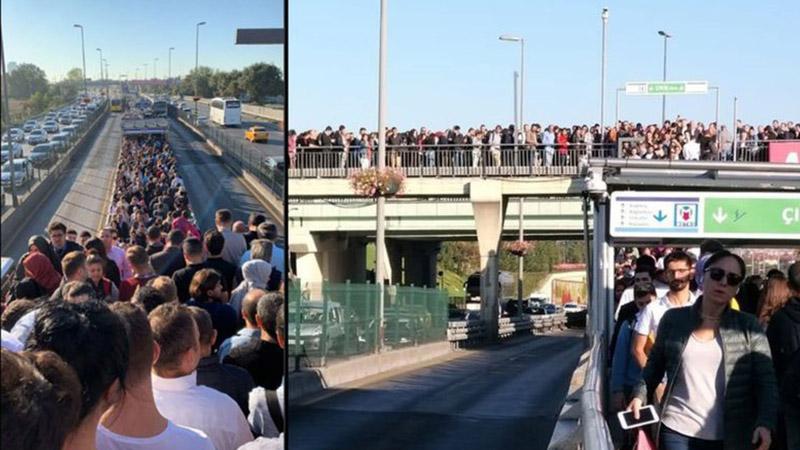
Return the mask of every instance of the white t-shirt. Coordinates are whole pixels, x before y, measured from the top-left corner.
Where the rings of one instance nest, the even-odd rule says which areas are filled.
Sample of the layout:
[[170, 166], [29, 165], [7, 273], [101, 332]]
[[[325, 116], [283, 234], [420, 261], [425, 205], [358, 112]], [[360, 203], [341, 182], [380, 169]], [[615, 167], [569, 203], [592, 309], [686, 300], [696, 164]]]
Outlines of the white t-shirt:
[[3, 329], [1, 334], [2, 336], [2, 348], [6, 349], [13, 352], [21, 352], [24, 348], [24, 344], [18, 340], [15, 336]]
[[217, 450], [233, 450], [254, 439], [248, 423], [237, 403], [228, 395], [206, 386], [197, 385], [196, 379], [197, 375], [196, 371], [184, 377], [172, 378], [162, 378], [155, 374], [151, 375], [155, 402], [160, 414], [177, 424], [201, 430], [210, 438]]
[[284, 436], [282, 432], [279, 437], [275, 438], [270, 438], [260, 437], [253, 441], [248, 443], [241, 446], [238, 450], [284, 450]]
[[[615, 320], [618, 320], [618, 316], [622, 306], [635, 300], [634, 293], [634, 285], [625, 289], [620, 297], [620, 301], [617, 307], [615, 314]], [[653, 282], [656, 292], [656, 298], [660, 298], [666, 295], [669, 291], [669, 286], [663, 283], [656, 281]]]
[[[262, 387], [256, 387], [249, 393], [249, 408], [250, 412], [248, 418], [251, 427], [256, 433], [269, 438], [277, 437], [280, 433], [271, 417], [267, 403], [266, 396], [266, 390]], [[276, 391], [281, 412], [285, 411], [284, 404], [284, 390], [283, 383]]]
[[[666, 294], [648, 305], [641, 311], [634, 328], [635, 332], [640, 335], [647, 336], [651, 334], [656, 335], [659, 323], [666, 311], [676, 306], [671, 304]], [[682, 306], [690, 306], [695, 302], [696, 298], [695, 294], [689, 291], [689, 297], [687, 303]]]
[[216, 450], [209, 438], [202, 431], [178, 425], [168, 420], [167, 426], [163, 432], [155, 436], [145, 438], [129, 437], [112, 432], [101, 424], [97, 426], [96, 445], [98, 450]]

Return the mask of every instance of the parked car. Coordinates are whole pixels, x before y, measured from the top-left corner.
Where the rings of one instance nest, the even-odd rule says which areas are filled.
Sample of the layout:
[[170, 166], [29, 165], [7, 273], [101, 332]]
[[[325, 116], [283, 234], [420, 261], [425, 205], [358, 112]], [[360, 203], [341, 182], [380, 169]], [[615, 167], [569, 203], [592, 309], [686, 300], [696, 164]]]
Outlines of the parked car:
[[15, 128], [10, 128], [7, 132], [2, 134], [2, 142], [8, 142], [9, 138], [9, 134], [12, 142], [24, 142], [25, 137], [23, 129]]
[[48, 120], [43, 123], [43, 124], [42, 128], [48, 133], [56, 133], [60, 130], [59, 129], [57, 122], [54, 121], [56, 120]]
[[70, 134], [65, 132], [61, 132], [51, 137], [50, 144], [54, 146], [55, 149], [59, 151], [64, 150], [67, 148], [70, 138]]
[[30, 132], [34, 130], [38, 125], [37, 121], [33, 120], [27, 120], [23, 125], [23, 130], [26, 132]]
[[29, 133], [27, 141], [29, 145], [33, 145], [45, 143], [48, 141], [47, 134], [43, 129], [34, 129]]
[[[328, 310], [327, 319], [324, 315], [324, 303], [320, 301], [302, 301], [299, 315], [300, 325], [299, 342], [295, 333], [291, 333], [287, 344], [291, 347], [300, 346], [299, 350], [309, 354], [322, 353], [322, 334], [324, 321], [327, 333], [326, 346], [329, 351], [335, 353], [343, 353], [345, 341], [345, 332], [343, 320], [344, 316], [341, 305], [336, 302], [328, 302], [327, 306]], [[298, 314], [295, 304], [291, 304], [289, 311], [289, 317], [296, 318]]]
[[246, 139], [252, 143], [254, 142], [261, 141], [268, 142], [269, 138], [269, 133], [265, 127], [259, 126], [253, 126], [246, 130], [244, 135]]
[[546, 303], [540, 307], [544, 310], [545, 314], [556, 314], [557, 310], [557, 309], [556, 305], [550, 303]]
[[[13, 160], [14, 166], [14, 185], [17, 187], [21, 186], [29, 182], [33, 177], [33, 167], [27, 159], [21, 158], [17, 158]], [[0, 171], [1, 182], [4, 187], [11, 187], [11, 162], [9, 161], [4, 162]]]
[[563, 305], [563, 309], [565, 313], [573, 313], [580, 312], [586, 309], [585, 305], [581, 305], [576, 303], [567, 303]]
[[36, 165], [46, 165], [46, 163], [50, 162], [54, 157], [55, 148], [49, 143], [36, 145], [32, 150], [29, 156], [29, 160]]
[[13, 156], [11, 158], [23, 158], [23, 148], [20, 144], [16, 143], [3, 143], [0, 151], [2, 162], [6, 162], [10, 158], [9, 154], [13, 152]]

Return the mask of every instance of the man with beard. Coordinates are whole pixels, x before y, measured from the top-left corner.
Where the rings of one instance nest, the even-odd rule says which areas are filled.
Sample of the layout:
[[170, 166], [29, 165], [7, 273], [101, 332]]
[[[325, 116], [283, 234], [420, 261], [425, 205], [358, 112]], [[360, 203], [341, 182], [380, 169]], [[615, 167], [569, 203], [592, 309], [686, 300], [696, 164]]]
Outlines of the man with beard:
[[666, 295], [662, 296], [642, 310], [634, 328], [632, 354], [641, 367], [644, 368], [647, 362], [646, 347], [650, 347], [655, 340], [656, 334], [660, 320], [669, 309], [673, 308], [689, 306], [693, 304], [696, 298], [690, 289], [690, 282], [694, 275], [693, 270], [693, 258], [684, 251], [675, 250], [664, 259], [665, 273], [669, 289]]

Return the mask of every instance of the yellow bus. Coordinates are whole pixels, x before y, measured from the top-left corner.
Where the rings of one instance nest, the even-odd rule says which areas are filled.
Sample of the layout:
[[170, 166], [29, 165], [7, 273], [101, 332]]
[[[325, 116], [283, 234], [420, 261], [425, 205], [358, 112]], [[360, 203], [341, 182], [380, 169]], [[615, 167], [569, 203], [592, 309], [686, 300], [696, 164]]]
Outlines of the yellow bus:
[[112, 99], [111, 102], [110, 111], [113, 112], [122, 112], [123, 108], [122, 107], [122, 100], [120, 99]]

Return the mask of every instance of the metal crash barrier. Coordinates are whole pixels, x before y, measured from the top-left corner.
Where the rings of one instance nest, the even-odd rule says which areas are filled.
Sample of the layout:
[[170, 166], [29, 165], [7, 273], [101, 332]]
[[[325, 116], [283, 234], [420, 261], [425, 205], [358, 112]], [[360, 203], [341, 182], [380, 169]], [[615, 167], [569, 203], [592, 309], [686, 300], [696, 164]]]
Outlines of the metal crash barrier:
[[605, 369], [606, 365], [603, 341], [601, 335], [596, 334], [591, 337], [591, 350], [581, 401], [581, 421], [583, 437], [583, 448], [587, 450], [612, 450], [614, 447], [609, 429], [605, 420], [603, 404], [603, 400], [605, 381]]
[[[565, 313], [546, 315], [526, 315], [514, 317], [504, 317], [499, 319], [499, 338], [507, 338], [520, 333], [544, 334], [559, 330], [566, 329], [567, 320]], [[477, 318], [472, 320], [452, 321], [448, 322], [447, 337], [454, 347], [458, 348], [482, 341], [486, 336], [486, 330], [485, 323]]]

